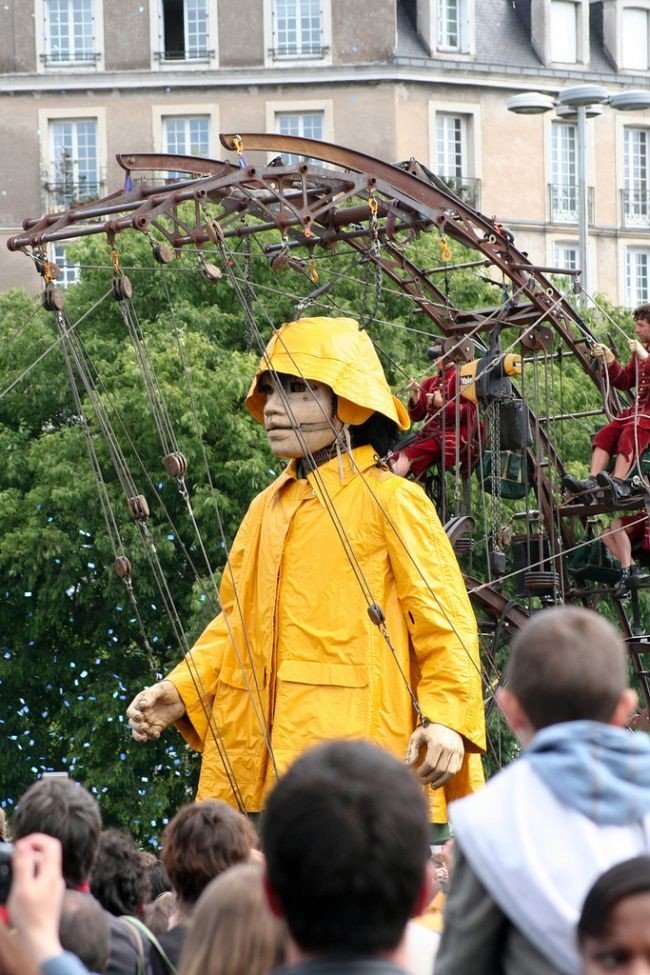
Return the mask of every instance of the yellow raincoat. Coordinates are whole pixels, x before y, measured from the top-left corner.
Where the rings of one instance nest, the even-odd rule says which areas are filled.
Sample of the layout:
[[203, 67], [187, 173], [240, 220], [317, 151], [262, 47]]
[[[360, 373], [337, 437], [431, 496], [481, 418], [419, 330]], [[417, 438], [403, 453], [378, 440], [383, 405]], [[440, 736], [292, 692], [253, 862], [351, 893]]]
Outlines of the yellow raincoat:
[[[443, 790], [434, 791], [434, 820], [446, 821], [445, 801], [473, 791], [482, 781], [479, 754], [485, 745], [476, 625], [456, 559], [433, 506], [420, 487], [379, 467], [373, 447], [363, 446], [330, 461], [298, 479], [295, 461], [252, 502], [234, 541], [221, 584], [222, 612], [206, 629], [186, 659], [169, 674], [187, 709], [177, 726], [191, 746], [203, 752], [198, 798], [218, 797], [252, 812], [262, 809], [265, 795], [280, 773], [308, 746], [329, 738], [367, 738], [402, 758], [417, 720], [406, 683], [412, 686], [424, 715], [461, 733], [467, 749], [462, 769]], [[381, 605], [393, 651], [368, 615], [368, 603]], [[303, 365], [293, 343], [291, 367], [271, 366], [298, 376]], [[402, 412], [388, 403], [385, 393], [383, 410], [404, 425]], [[304, 373], [308, 378], [327, 382], [313, 362]], [[371, 343], [352, 321], [334, 320], [355, 326], [354, 342]], [[255, 382], [249, 395], [249, 407], [255, 416]], [[364, 348], [366, 377], [373, 367]], [[259, 370], [269, 369], [268, 355]]]

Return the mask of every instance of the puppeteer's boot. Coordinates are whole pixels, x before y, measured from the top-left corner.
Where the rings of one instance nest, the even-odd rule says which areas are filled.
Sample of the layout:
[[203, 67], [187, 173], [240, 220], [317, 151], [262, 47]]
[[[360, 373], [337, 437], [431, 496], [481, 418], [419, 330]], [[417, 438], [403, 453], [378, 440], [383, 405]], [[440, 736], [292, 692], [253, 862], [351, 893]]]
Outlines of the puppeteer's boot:
[[574, 494], [581, 494], [597, 489], [597, 482], [596, 477], [591, 475], [584, 479], [580, 479], [566, 473], [562, 480], [562, 487]]
[[629, 482], [625, 480], [611, 475], [605, 471], [601, 471], [596, 476], [597, 485], [609, 489], [614, 503], [627, 499], [631, 493], [631, 486]]
[[630, 566], [629, 587], [635, 589], [640, 588], [647, 584], [650, 580], [650, 575], [644, 571], [639, 565], [634, 564]]
[[625, 567], [621, 569], [619, 580], [614, 588], [613, 593], [614, 597], [619, 600], [628, 597], [630, 594], [631, 589], [630, 585], [631, 567]]

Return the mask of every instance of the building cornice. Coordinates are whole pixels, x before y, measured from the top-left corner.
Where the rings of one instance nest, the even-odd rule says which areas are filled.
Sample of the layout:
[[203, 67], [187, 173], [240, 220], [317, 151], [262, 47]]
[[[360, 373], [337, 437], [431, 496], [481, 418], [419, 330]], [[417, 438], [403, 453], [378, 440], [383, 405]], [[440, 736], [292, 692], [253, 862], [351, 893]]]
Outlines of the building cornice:
[[316, 66], [311, 64], [270, 70], [261, 67], [202, 71], [195, 69], [184, 71], [124, 71], [48, 73], [21, 73], [0, 75], [0, 94], [7, 95], [89, 92], [120, 90], [178, 91], [185, 89], [217, 90], [226, 88], [267, 87], [309, 85], [386, 83], [439, 84], [454, 86], [480, 85], [486, 87], [517, 90], [523, 87], [533, 87], [537, 90], [555, 92], [573, 80], [598, 82], [612, 86], [645, 87], [648, 79], [643, 75], [581, 71], [568, 72], [564, 69], [488, 64], [470, 60], [396, 58], [389, 62], [378, 64]]

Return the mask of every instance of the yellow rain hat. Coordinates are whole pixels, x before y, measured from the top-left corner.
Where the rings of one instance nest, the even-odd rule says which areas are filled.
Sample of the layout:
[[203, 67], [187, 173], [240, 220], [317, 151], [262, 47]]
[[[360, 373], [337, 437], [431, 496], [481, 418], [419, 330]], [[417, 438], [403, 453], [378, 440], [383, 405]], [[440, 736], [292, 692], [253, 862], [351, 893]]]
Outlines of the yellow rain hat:
[[373, 412], [378, 412], [397, 423], [402, 430], [408, 429], [410, 422], [406, 408], [390, 391], [382, 366], [370, 338], [354, 319], [345, 318], [313, 317], [283, 324], [274, 334], [268, 344], [246, 398], [246, 407], [255, 418], [262, 424], [265, 395], [258, 391], [258, 379], [263, 372], [271, 371], [296, 376], [328, 385], [338, 397], [337, 415], [345, 424], [358, 425], [366, 421]]

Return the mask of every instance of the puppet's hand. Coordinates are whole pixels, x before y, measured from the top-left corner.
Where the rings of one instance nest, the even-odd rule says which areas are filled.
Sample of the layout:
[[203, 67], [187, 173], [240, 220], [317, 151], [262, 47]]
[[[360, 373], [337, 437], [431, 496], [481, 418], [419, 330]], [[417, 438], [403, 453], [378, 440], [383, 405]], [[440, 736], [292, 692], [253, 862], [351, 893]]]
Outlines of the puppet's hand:
[[159, 738], [164, 729], [185, 714], [185, 707], [175, 686], [169, 681], [164, 680], [142, 690], [134, 699], [129, 706], [126, 713], [135, 740], [142, 741]]
[[[413, 767], [418, 779], [424, 784], [429, 784], [435, 789], [444, 785], [461, 767], [464, 755], [464, 747], [462, 737], [456, 732], [441, 724], [431, 723], [425, 726], [418, 726], [412, 734], [408, 746], [405, 760], [407, 765]], [[426, 753], [418, 765], [420, 750], [426, 748]]]
[[628, 345], [632, 354], [635, 354], [640, 361], [644, 361], [648, 358], [649, 354], [646, 348], [636, 339], [628, 339]]
[[602, 359], [608, 365], [612, 364], [615, 360], [615, 356], [609, 347], [601, 343], [595, 343], [592, 347], [592, 355], [597, 358]]

